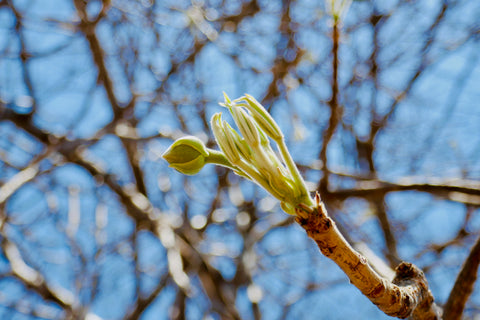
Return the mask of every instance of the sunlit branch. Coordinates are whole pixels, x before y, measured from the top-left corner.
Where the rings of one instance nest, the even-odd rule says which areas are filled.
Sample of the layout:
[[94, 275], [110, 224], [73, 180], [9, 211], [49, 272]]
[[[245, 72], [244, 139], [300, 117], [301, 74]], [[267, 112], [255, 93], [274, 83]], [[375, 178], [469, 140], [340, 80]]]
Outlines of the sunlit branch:
[[49, 170], [40, 172], [40, 162], [44, 159], [51, 155], [55, 150], [56, 148], [50, 147], [31, 161], [29, 165], [17, 173], [12, 177], [4, 184], [0, 188], [0, 206], [4, 204], [5, 202], [10, 196], [24, 185], [29, 182], [36, 178], [40, 173], [44, 173]]
[[297, 221], [306, 231], [308, 236], [314, 240], [323, 254], [334, 261], [347, 275], [351, 283], [355, 286], [381, 310], [388, 315], [401, 318], [409, 317], [413, 320], [427, 319], [429, 320], [440, 319], [440, 310], [435, 304], [426, 279], [422, 271], [413, 264], [404, 262], [397, 266], [395, 278], [391, 282], [378, 274], [370, 265], [365, 257], [352, 248], [339, 231], [334, 222], [329, 216], [317, 193], [316, 200], [316, 206], [305, 218], [297, 217]]
[[70, 319], [68, 315], [72, 315], [76, 303], [75, 298], [71, 292], [63, 288], [49, 286], [41, 273], [27, 264], [24, 260], [19, 249], [18, 249], [17, 245], [12, 242], [5, 237], [1, 237], [3, 238], [0, 244], [5, 256], [9, 263], [11, 270], [13, 276], [22, 282], [25, 286], [38, 294], [44, 299], [48, 301], [51, 301], [59, 305], [66, 312], [66, 319]]

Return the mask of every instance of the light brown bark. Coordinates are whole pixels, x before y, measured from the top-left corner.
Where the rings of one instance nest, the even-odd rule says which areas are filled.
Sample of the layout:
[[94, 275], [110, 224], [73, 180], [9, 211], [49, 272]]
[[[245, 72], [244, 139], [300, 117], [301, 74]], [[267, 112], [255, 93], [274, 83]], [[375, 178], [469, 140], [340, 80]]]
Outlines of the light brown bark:
[[308, 215], [302, 214], [306, 218], [297, 217], [297, 221], [306, 231], [309, 237], [315, 241], [323, 254], [335, 262], [349, 278], [351, 283], [355, 286], [381, 310], [387, 315], [400, 318], [410, 318], [416, 320], [428, 320], [441, 319], [440, 310], [435, 304], [433, 296], [428, 287], [428, 283], [422, 271], [412, 263], [402, 262], [396, 269], [396, 275], [392, 282], [380, 276], [369, 264], [367, 259], [353, 248], [345, 239], [336, 226], [334, 221], [329, 217], [326, 209], [317, 193], [316, 200], [316, 206], [313, 210], [306, 208], [300, 209], [304, 211], [309, 210]]

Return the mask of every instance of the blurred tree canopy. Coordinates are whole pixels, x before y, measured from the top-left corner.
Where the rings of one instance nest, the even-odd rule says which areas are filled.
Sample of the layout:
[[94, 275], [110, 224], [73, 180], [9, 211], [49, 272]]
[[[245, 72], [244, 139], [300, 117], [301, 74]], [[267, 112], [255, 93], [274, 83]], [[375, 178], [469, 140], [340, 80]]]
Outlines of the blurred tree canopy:
[[480, 63], [480, 2], [464, 0], [356, 0], [334, 21], [328, 1], [132, 0], [0, 0], [0, 319], [389, 319], [356, 289], [336, 265], [321, 255], [316, 245], [268, 193], [223, 168], [207, 165], [198, 175], [188, 178], [169, 168], [160, 157], [172, 140], [185, 135], [196, 135], [211, 147], [215, 144], [208, 124], [225, 92], [234, 98], [248, 92], [268, 107], [286, 135], [286, 141], [311, 190], [319, 191], [329, 212], [348, 241], [386, 275], [401, 261], [413, 262], [424, 271], [437, 304], [464, 305], [449, 297], [467, 300], [463, 313], [468, 320], [480, 311], [480, 289], [475, 282], [480, 254], [477, 242], [480, 228]]

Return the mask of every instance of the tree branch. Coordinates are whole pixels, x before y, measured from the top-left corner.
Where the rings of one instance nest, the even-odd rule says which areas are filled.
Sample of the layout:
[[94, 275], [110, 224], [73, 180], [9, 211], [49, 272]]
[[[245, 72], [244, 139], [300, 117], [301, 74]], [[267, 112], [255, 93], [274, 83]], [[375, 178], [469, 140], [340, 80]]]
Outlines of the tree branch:
[[373, 204], [376, 208], [375, 213], [384, 235], [385, 243], [387, 250], [386, 257], [390, 263], [391, 267], [393, 267], [401, 262], [398, 255], [396, 238], [387, 213], [384, 196], [377, 201], [374, 201]]
[[[372, 180], [357, 181], [355, 187], [350, 189], [328, 190], [328, 196], [334, 197], [339, 200], [345, 199], [351, 197], [367, 197], [375, 195], [380, 196], [390, 192], [405, 191], [415, 191], [426, 192], [439, 197], [446, 198], [450, 200], [468, 204], [476, 205], [480, 205], [480, 184], [478, 181], [463, 179], [435, 179], [433, 178], [420, 180], [413, 177], [405, 177], [398, 181], [394, 182], [383, 181], [378, 179]], [[360, 179], [357, 177], [346, 175], [351, 178]]]
[[328, 184], [329, 172], [327, 166], [327, 152], [328, 146], [335, 132], [336, 128], [342, 117], [342, 110], [338, 104], [338, 93], [339, 95], [338, 77], [339, 59], [338, 54], [340, 38], [339, 23], [336, 19], [333, 23], [332, 38], [333, 43], [332, 50], [332, 87], [331, 85], [332, 95], [328, 103], [331, 112], [328, 126], [323, 133], [323, 143], [319, 154], [319, 158], [323, 164], [323, 176], [319, 182], [318, 190], [323, 193], [328, 189]]
[[429, 320], [440, 319], [440, 312], [428, 287], [427, 281], [422, 271], [411, 263], [402, 262], [396, 269], [396, 276], [391, 282], [381, 277], [369, 264], [366, 258], [351, 247], [337, 228], [334, 221], [329, 216], [317, 193], [315, 209], [309, 213], [306, 219], [297, 217], [297, 221], [306, 231], [308, 236], [316, 242], [321, 252], [336, 263], [345, 273], [353, 284], [382, 311], [387, 315], [402, 318], [411, 317], [412, 320]]
[[74, 312], [75, 305], [77, 302], [71, 293], [65, 289], [58, 287], [56, 288], [49, 286], [44, 277], [41, 273], [27, 264], [24, 260], [16, 244], [10, 241], [2, 232], [2, 241], [0, 242], [0, 246], [10, 266], [12, 276], [16, 278], [24, 284], [28, 289], [32, 290], [42, 297], [46, 301], [52, 301], [62, 308], [65, 313], [66, 319], [70, 319], [70, 317]]
[[[57, 139], [57, 150], [69, 162], [80, 166], [89, 172], [91, 176], [95, 177], [107, 185], [119, 198], [125, 208], [126, 214], [134, 220], [140, 229], [149, 230], [159, 238], [166, 249], [169, 262], [169, 273], [174, 281], [180, 288], [185, 289], [183, 284], [188, 276], [181, 263], [183, 257], [187, 261], [193, 258], [185, 258], [186, 252], [197, 252], [195, 256], [199, 262], [197, 266], [200, 279], [209, 298], [213, 303], [214, 309], [225, 318], [241, 319], [230, 300], [226, 300], [221, 284], [226, 284], [221, 274], [209, 265], [198, 252], [194, 249], [190, 243], [185, 242], [169, 224], [166, 220], [157, 216], [149, 200], [135, 188], [129, 189], [119, 184], [115, 177], [99, 168], [96, 164], [85, 157], [78, 145], [71, 142]], [[0, 110], [0, 115], [11, 121], [21, 129], [30, 134], [41, 142], [47, 145], [54, 139], [53, 135], [47, 133], [33, 124], [31, 120], [31, 116], [19, 115], [8, 110]], [[141, 313], [141, 309], [136, 311]]]
[[427, 52], [434, 43], [434, 38], [435, 34], [439, 28], [438, 27], [445, 18], [448, 7], [448, 1], [443, 1], [443, 4], [435, 19], [425, 33], [427, 39], [424, 44], [419, 55], [421, 58], [417, 70], [411, 77], [402, 92], [395, 98], [387, 109], [388, 111], [382, 117], [377, 113], [373, 116], [375, 117], [371, 124], [369, 139], [369, 143], [373, 143], [379, 132], [385, 128], [389, 120], [395, 112], [400, 102], [404, 100], [411, 91], [417, 81], [425, 70], [428, 63], [429, 65]]
[[461, 270], [452, 289], [444, 308], [444, 319], [452, 320], [461, 319], [464, 308], [467, 301], [473, 290], [473, 287], [477, 279], [477, 271], [480, 264], [480, 237], [472, 249]]

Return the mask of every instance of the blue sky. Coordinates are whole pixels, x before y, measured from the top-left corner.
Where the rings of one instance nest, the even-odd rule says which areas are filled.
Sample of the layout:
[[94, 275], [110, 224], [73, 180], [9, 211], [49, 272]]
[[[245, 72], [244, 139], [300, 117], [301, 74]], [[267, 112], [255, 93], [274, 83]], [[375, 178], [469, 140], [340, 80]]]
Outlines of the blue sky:
[[[379, 179], [395, 182], [404, 177], [480, 179], [480, 134], [478, 39], [467, 37], [468, 31], [478, 27], [479, 4], [461, 0], [434, 35], [435, 45], [422, 52], [423, 38], [442, 1], [419, 1], [418, 6], [400, 5], [398, 1], [377, 2], [378, 13], [392, 15], [379, 35], [379, 62], [383, 63], [376, 88], [368, 76], [372, 42], [372, 28], [365, 20], [370, 10], [367, 4], [356, 0], [346, 15], [340, 49], [340, 102], [344, 108], [345, 126], [339, 126], [328, 149], [329, 170], [353, 175], [362, 173], [351, 152], [355, 134], [362, 138], [368, 134], [373, 110], [382, 116], [421, 64], [426, 68], [376, 139], [375, 161]], [[192, 51], [194, 42], [206, 37], [189, 23], [191, 2], [156, 2], [154, 23], [148, 24], [145, 18], [151, 2], [115, 1], [112, 10], [96, 28], [119, 103], [127, 103], [135, 92], [137, 101], [133, 116], [138, 121], [135, 132], [142, 137], [160, 136], [142, 143], [141, 167], [144, 171], [149, 199], [156, 209], [173, 220], [208, 214], [217, 191], [218, 171], [209, 165], [197, 176], [187, 178], [169, 168], [159, 157], [172, 141], [161, 136], [197, 135], [205, 139], [212, 136], [199, 114], [204, 113], [206, 120], [223, 109], [217, 104], [225, 90], [233, 99], [247, 92], [262, 100], [272, 79], [271, 67], [277, 57], [283, 55], [287, 44], [278, 32], [281, 4], [277, 1], [259, 1], [260, 12], [242, 22], [235, 31], [220, 31], [214, 41], [207, 41], [192, 63], [181, 63]], [[41, 271], [49, 282], [70, 292], [94, 314], [104, 319], [120, 319], [136, 294], [132, 255], [137, 249], [141, 271], [140, 292], [149, 293], [167, 271], [166, 251], [161, 242], [151, 234], [142, 230], [132, 248], [133, 222], [114, 193], [106, 185], [75, 164], [67, 163], [53, 152], [40, 161], [41, 174], [10, 197], [4, 208], [10, 220], [3, 232], [18, 244], [31, 266]], [[11, 1], [24, 18], [20, 38], [14, 31], [16, 20], [10, 9], [0, 6], [0, 102], [17, 113], [25, 113], [35, 106], [34, 124], [49, 133], [74, 139], [90, 139], [114, 117], [104, 89], [97, 81], [97, 73], [86, 38], [74, 28], [78, 21], [71, 1]], [[310, 317], [346, 318], [361, 314], [374, 319], [388, 319], [347, 281], [336, 265], [324, 258], [297, 225], [272, 230], [252, 248], [258, 254], [252, 278], [264, 290], [260, 308], [265, 319], [279, 319], [284, 312], [279, 301], [293, 304], [286, 318], [301, 314], [304, 307], [313, 305]], [[311, 1], [295, 1], [290, 12], [296, 32], [295, 41], [304, 54], [301, 63], [282, 80], [288, 92], [267, 105], [284, 132], [293, 157], [301, 165], [314, 167], [330, 114], [327, 102], [331, 94], [330, 29], [322, 7]], [[476, 234], [480, 221], [464, 205], [414, 191], [388, 194], [385, 201], [400, 240], [398, 249], [402, 258], [422, 266], [433, 265], [428, 275], [435, 297], [444, 302], [472, 238], [463, 246], [453, 247], [439, 255], [419, 253], [430, 244], [449, 240], [461, 229], [467, 215], [472, 214], [467, 230]], [[237, 206], [226, 191], [218, 198], [228, 217], [220, 223], [211, 223], [197, 249], [211, 257], [212, 263], [228, 280], [236, 269], [235, 263], [246, 244], [238, 229]], [[44, 151], [40, 143], [9, 122], [0, 121], [1, 181], [2, 185]], [[114, 176], [125, 189], [134, 181], [121, 140], [111, 132], [85, 148], [83, 155]], [[380, 256], [385, 250], [381, 230], [366, 201], [355, 199], [338, 210], [356, 241], [366, 242]], [[28, 293], [16, 280], [0, 279], [0, 313], [12, 319], [45, 319], [10, 311], [10, 302], [24, 301], [26, 308], [44, 308], [60, 320], [60, 309]], [[167, 316], [176, 293], [175, 286], [169, 283], [141, 319], [159, 319], [159, 314]], [[212, 19], [203, 22], [218, 32], [215, 16], [238, 12], [241, 3], [229, 1], [222, 7], [215, 1], [194, 1], [194, 7], [206, 9]], [[201, 319], [209, 304], [197, 277], [191, 276], [197, 290], [188, 299], [188, 319]], [[231, 175], [228, 179], [248, 201], [267, 203], [268, 195], [256, 186]], [[259, 212], [256, 226], [259, 230], [287, 217], [277, 204]], [[246, 288], [239, 289], [236, 303], [244, 319], [253, 317]], [[67, 234], [73, 207], [82, 216], [73, 237]], [[99, 279], [98, 296], [78, 284], [77, 274], [85, 274], [84, 285]], [[24, 42], [25, 50], [33, 55], [24, 71], [18, 55]], [[308, 295], [302, 285], [311, 281], [323, 284]], [[99, 3], [93, 2], [87, 7], [92, 18], [101, 9]], [[322, 173], [312, 169], [305, 174], [315, 184]], [[332, 180], [332, 188], [350, 187], [348, 180]], [[2, 255], [0, 269], [5, 274], [10, 268]], [[168, 76], [178, 62], [178, 72]], [[137, 52], [122, 48], [130, 44]], [[25, 85], [26, 73], [32, 87]]]

